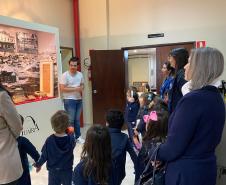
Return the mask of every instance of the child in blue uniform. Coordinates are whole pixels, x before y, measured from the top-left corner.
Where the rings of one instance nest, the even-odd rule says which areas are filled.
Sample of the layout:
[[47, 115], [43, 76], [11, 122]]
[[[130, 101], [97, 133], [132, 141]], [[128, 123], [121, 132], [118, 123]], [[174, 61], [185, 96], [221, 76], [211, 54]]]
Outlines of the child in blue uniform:
[[147, 114], [148, 114], [149, 111], [151, 107], [151, 103], [153, 100], [155, 96], [156, 95], [152, 92], [147, 92], [149, 93], [145, 93], [141, 94], [139, 98], [140, 106], [139, 112], [138, 112], [136, 120], [137, 124], [136, 129], [134, 131], [136, 136], [139, 133], [141, 133], [143, 137], [146, 131], [145, 128], [145, 123], [143, 119], [143, 116]]
[[114, 180], [115, 180], [114, 175], [115, 170], [113, 168], [112, 163], [111, 140], [110, 135], [107, 128], [105, 126], [99, 125], [95, 125], [91, 127], [90, 127], [86, 134], [85, 145], [84, 143], [83, 149], [81, 155], [81, 160], [78, 165], [74, 168], [73, 177], [73, 185], [117, 185]]
[[52, 127], [55, 132], [55, 133], [49, 136], [46, 141], [42, 149], [42, 151], [40, 159], [33, 165], [36, 167], [36, 171], [39, 172], [41, 168], [42, 165], [46, 162], [47, 169], [49, 172], [48, 177], [48, 181], [49, 181], [48, 185], [71, 185], [72, 181], [72, 169], [74, 156], [73, 155], [73, 150], [75, 146], [74, 138], [73, 134], [70, 135], [66, 133], [66, 131], [69, 125], [69, 119], [68, 115], [65, 111], [61, 110], [55, 113], [51, 118], [51, 123]]
[[125, 173], [126, 153], [128, 152], [134, 164], [134, 167], [136, 167], [137, 160], [137, 156], [130, 141], [129, 140], [128, 136], [124, 133], [121, 132], [122, 126], [123, 128], [124, 120], [123, 114], [121, 111], [117, 110], [109, 110], [106, 116], [106, 120], [110, 134], [111, 138], [112, 156], [113, 166], [114, 164], [115, 170], [115, 176], [116, 182], [115, 180], [115, 185], [120, 185], [126, 174]]
[[149, 160], [149, 158], [152, 154], [157, 145], [165, 141], [167, 133], [168, 121], [168, 112], [163, 109], [161, 109], [157, 111], [152, 111], [148, 114], [144, 116], [144, 120], [146, 124], [146, 132], [143, 138], [142, 147], [138, 155], [137, 166], [136, 172], [136, 176], [135, 180], [137, 181], [145, 168]]
[[131, 143], [133, 144], [133, 139], [134, 133], [133, 129], [135, 128], [136, 124], [136, 120], [137, 114], [139, 110], [140, 106], [138, 98], [138, 96], [136, 88], [132, 86], [132, 87], [129, 88], [127, 92], [127, 97], [125, 113], [125, 122], [127, 123], [129, 138]]
[[[31, 156], [34, 161], [37, 162], [40, 156], [34, 145], [25, 137], [21, 136], [20, 135], [17, 139], [19, 152], [20, 154], [21, 161], [23, 168], [23, 173], [19, 180], [18, 185], [31, 185], [31, 181], [29, 169], [29, 164], [27, 154]], [[24, 121], [24, 120], [22, 116], [21, 117], [22, 125]]]

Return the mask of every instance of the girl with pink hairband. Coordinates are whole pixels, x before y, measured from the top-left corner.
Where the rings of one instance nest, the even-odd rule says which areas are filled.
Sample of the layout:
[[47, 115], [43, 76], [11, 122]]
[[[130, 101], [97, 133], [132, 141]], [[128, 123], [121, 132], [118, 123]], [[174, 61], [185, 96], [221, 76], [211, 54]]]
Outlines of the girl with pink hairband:
[[168, 112], [164, 110], [161, 110], [157, 111], [152, 111], [146, 115], [143, 116], [143, 119], [146, 124], [146, 132], [142, 140], [142, 146], [140, 151], [138, 155], [137, 166], [135, 178], [135, 181], [137, 181], [142, 173], [149, 159], [149, 157], [152, 153], [156, 146], [164, 142], [166, 138], [167, 133], [168, 121]]

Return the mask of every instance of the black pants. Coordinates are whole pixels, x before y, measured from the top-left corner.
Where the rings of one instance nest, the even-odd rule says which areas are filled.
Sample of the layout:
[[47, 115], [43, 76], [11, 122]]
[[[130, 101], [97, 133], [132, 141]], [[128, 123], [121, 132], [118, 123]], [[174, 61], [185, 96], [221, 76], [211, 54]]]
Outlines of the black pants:
[[18, 184], [18, 180], [5, 184], [0, 184], [1, 185], [17, 185]]

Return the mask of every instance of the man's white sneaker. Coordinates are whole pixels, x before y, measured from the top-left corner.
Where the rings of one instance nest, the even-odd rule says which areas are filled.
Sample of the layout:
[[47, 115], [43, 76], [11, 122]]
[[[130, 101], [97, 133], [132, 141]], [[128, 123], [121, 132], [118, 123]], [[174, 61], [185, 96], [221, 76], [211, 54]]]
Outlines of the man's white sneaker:
[[81, 144], [84, 144], [85, 142], [85, 141], [82, 137], [78, 137], [80, 138], [77, 138], [77, 142]]

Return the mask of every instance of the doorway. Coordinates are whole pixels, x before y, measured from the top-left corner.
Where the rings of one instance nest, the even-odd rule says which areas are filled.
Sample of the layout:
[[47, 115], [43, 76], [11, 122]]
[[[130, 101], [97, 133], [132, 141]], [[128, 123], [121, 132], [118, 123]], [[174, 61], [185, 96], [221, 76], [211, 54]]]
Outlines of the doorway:
[[[159, 93], [161, 85], [164, 79], [163, 78], [161, 71], [162, 66], [164, 62], [166, 62], [170, 51], [175, 48], [186, 48], [190, 53], [190, 49], [195, 48], [195, 40], [190, 42], [173, 43], [165, 44], [152, 45], [144, 46], [138, 46], [122, 48], [126, 54], [127, 53], [128, 53], [125, 58], [126, 80], [126, 88], [131, 85], [138, 84], [143, 85], [148, 82], [149, 86], [150, 86], [151, 90], [155, 91]], [[134, 56], [142, 58], [142, 64], [143, 68], [138, 70], [141, 72], [135, 74], [131, 70], [130, 72], [131, 67], [130, 67], [133, 62], [133, 58]], [[132, 81], [131, 81], [130, 73], [134, 74], [133, 80], [135, 79], [135, 81]], [[147, 75], [146, 77], [141, 73], [145, 73], [149, 75], [147, 81]], [[138, 89], [145, 89], [143, 88], [138, 86], [137, 85]], [[137, 63], [141, 63], [140, 61], [137, 61]], [[139, 82], [141, 83], [137, 83], [136, 83], [137, 80]]]
[[126, 52], [128, 52], [128, 86], [136, 86], [139, 91], [143, 91], [145, 84], [149, 84], [150, 87], [152, 91], [156, 91], [156, 48], [145, 48], [143, 49], [137, 49], [125, 51]]

